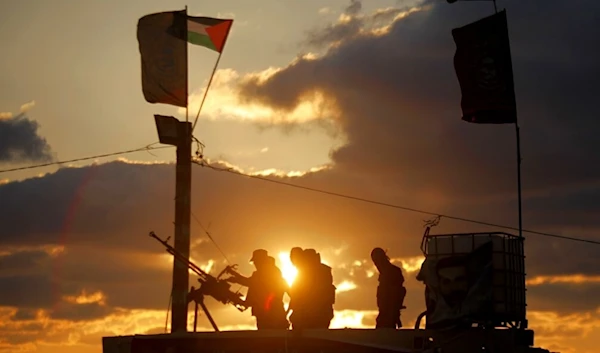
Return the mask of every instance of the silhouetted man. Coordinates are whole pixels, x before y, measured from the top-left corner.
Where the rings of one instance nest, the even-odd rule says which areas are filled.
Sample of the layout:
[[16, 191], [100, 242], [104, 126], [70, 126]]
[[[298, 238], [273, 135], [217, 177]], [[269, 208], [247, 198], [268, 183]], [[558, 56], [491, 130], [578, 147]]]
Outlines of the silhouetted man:
[[290, 250], [290, 260], [292, 264], [297, 270], [297, 274], [290, 289], [290, 297], [289, 310], [293, 311], [290, 316], [290, 320], [293, 329], [301, 329], [307, 327], [308, 314], [310, 310], [309, 304], [310, 300], [309, 296], [310, 292], [310, 284], [308, 280], [306, 257], [302, 248], [295, 247]]
[[306, 258], [308, 271], [310, 275], [311, 291], [310, 312], [312, 313], [309, 324], [311, 328], [329, 328], [330, 323], [334, 315], [333, 306], [335, 302], [335, 292], [336, 288], [333, 283], [332, 268], [322, 263], [320, 256], [314, 249], [307, 249], [304, 251]]
[[402, 326], [400, 315], [400, 311], [404, 308], [403, 304], [406, 293], [404, 285], [404, 278], [401, 269], [390, 262], [389, 258], [383, 249], [379, 248], [374, 248], [371, 253], [372, 260], [379, 272], [379, 284], [377, 290], [377, 303], [379, 310], [379, 314], [376, 320], [376, 328], [401, 328]]
[[289, 289], [283, 277], [280, 270], [275, 264], [275, 259], [269, 256], [267, 250], [259, 249], [254, 251], [251, 260], [257, 269], [249, 278], [239, 275], [235, 275], [227, 281], [234, 283], [238, 283], [248, 287], [248, 292], [245, 301], [247, 305], [252, 308], [252, 315], [256, 317], [257, 325], [257, 329], [286, 329], [289, 327], [283, 303], [283, 295]]
[[290, 259], [292, 263], [298, 271], [291, 289], [291, 295], [290, 308], [292, 312], [290, 319], [293, 329], [328, 328], [333, 315], [333, 306], [335, 299], [335, 288], [330, 267], [321, 263], [319, 254], [313, 249], [302, 250], [301, 248], [293, 248], [290, 254]]

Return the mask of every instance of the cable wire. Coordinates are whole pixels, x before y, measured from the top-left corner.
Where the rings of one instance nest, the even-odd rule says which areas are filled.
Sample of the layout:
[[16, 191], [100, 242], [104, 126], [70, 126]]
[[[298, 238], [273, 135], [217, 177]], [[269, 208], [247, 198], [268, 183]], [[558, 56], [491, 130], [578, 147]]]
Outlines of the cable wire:
[[[204, 227], [197, 216], [192, 212], [190, 212], [193, 218], [198, 224], [204, 232], [209, 238], [213, 244], [217, 249], [223, 257], [228, 265], [230, 266], [232, 265], [230, 261], [223, 251], [214, 239], [208, 229]], [[240, 284], [238, 288], [235, 293], [239, 293], [243, 286]]]
[[62, 161], [57, 161], [34, 165], [1, 170], [0, 169], [0, 174], [4, 173], [37, 168], [45, 167], [54, 165], [58, 165], [101, 158], [120, 155], [143, 151], [148, 151], [169, 148], [175, 147], [173, 146], [164, 146], [152, 147], [152, 144], [141, 148], [117, 152], [98, 155], [85, 157]]
[[167, 309], [166, 315], [164, 332], [167, 333], [168, 331], [168, 326], [169, 316], [171, 308], [172, 300], [172, 289], [170, 292], [169, 299], [169, 303]]
[[[440, 217], [470, 223], [487, 226], [506, 229], [516, 231], [520, 230], [515, 227], [461, 217], [427, 211], [359, 197], [299, 185], [255, 175], [244, 174], [229, 168], [221, 168], [215, 167], [207, 163], [203, 160], [195, 160], [193, 163], [216, 171], [225, 172], [287, 186], [309, 191], [320, 193], [381, 206], [404, 210], [406, 211]], [[141, 148], [91, 156], [62, 161], [57, 161], [41, 164], [0, 170], [0, 174], [11, 172], [64, 164], [126, 154], [143, 151], [148, 151], [175, 147], [173, 146], [163, 146], [153, 147], [151, 144]], [[596, 245], [600, 245], [600, 241], [573, 237], [525, 229], [521, 232], [543, 236], [592, 244]], [[205, 232], [217, 247], [220, 252], [223, 253], [214, 241], [211, 236], [201, 224], [198, 219], [194, 216]]]
[[[460, 217], [445, 214], [441, 214], [429, 211], [403, 206], [393, 204], [354, 196], [299, 185], [255, 175], [250, 175], [239, 172], [231, 168], [221, 168], [215, 167], [202, 160], [192, 162], [198, 165], [215, 171], [226, 172], [238, 175], [292, 187], [300, 189], [329, 195], [353, 200], [372, 204], [387, 207], [423, 214], [434, 216], [470, 223], [481, 225], [518, 231], [520, 230], [515, 227]], [[549, 237], [586, 243], [600, 245], [600, 241], [573, 237], [549, 233], [523, 229], [522, 232]]]
[[191, 214], [195, 221], [196, 221], [203, 231], [209, 238], [213, 244], [221, 254], [228, 264], [231, 265], [230, 261], [229, 260], [225, 254], [213, 238], [211, 234], [208, 231], [203, 225], [198, 218], [192, 211]]

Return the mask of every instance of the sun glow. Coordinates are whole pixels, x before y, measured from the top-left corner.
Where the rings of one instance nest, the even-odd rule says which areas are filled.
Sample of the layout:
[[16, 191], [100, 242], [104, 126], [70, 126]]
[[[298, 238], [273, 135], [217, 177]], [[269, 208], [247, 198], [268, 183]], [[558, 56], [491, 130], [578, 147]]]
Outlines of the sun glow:
[[278, 256], [280, 264], [280, 269], [284, 278], [289, 285], [293, 285], [292, 284], [297, 275], [297, 270], [290, 261], [289, 254], [285, 252], [279, 252]]
[[344, 292], [353, 290], [357, 288], [357, 286], [355, 283], [346, 280], [336, 285], [337, 289], [335, 290], [338, 292]]

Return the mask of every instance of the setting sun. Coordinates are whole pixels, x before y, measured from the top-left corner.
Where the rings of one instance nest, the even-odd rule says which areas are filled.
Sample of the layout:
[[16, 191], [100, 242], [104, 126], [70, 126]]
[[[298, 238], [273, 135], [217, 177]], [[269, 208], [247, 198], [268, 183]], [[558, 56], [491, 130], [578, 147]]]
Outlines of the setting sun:
[[278, 254], [280, 265], [280, 269], [284, 278], [290, 286], [293, 282], [297, 274], [297, 270], [290, 261], [289, 254], [285, 252], [281, 252]]

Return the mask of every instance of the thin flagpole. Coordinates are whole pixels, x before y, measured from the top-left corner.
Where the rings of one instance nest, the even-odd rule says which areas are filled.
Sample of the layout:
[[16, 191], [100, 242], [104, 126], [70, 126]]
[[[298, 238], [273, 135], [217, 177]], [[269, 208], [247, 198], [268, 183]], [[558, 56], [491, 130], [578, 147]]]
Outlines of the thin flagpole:
[[[520, 143], [520, 130], [518, 122], [518, 114], [516, 110], [516, 99], [515, 102], [515, 126], [517, 158], [517, 178], [518, 200], [518, 225], [519, 239], [523, 242], [522, 211], [522, 195], [521, 172], [521, 160], [522, 162]], [[522, 288], [523, 320], [519, 322], [518, 327], [521, 329], [527, 328], [526, 309], [526, 297], [525, 262], [525, 256], [523, 251], [522, 258], [522, 276], [518, 287]], [[499, 13], [498, 12], [496, 0], [493, 0], [495, 14]], [[521, 242], [522, 249], [524, 252], [524, 244]], [[509, 39], [508, 47], [510, 52], [510, 41]], [[514, 90], [514, 79], [513, 81], [513, 92]], [[508, 33], [508, 28], [506, 28], [506, 29]]]
[[520, 129], [517, 121], [515, 123], [516, 138], [517, 150], [517, 171], [518, 177], [517, 175], [518, 193], [518, 201], [519, 223], [519, 236], [523, 238], [522, 225], [522, 197], [521, 174], [521, 165], [522, 157], [521, 159], [520, 138]]
[[219, 54], [215, 64], [213, 68], [212, 73], [209, 80], [202, 99], [196, 116], [194, 122], [192, 126], [192, 131], [194, 130], [198, 120], [209, 89], [211, 85], [212, 81], [217, 69], [222, 53], [223, 52], [219, 53]]
[[189, 120], [189, 65], [188, 44], [188, 36], [187, 25], [188, 7], [186, 4], [185, 9], [185, 32], [186, 40], [185, 49], [187, 71], [186, 86], [185, 92], [186, 98], [186, 127]]
[[231, 27], [224, 38], [223, 47], [219, 53], [218, 57], [213, 68], [211, 75], [202, 99], [196, 116], [194, 122], [192, 126], [192, 132], [193, 132], [196, 126], [198, 120], [208, 92], [213, 79], [220, 61], [221, 57], [227, 43], [228, 36], [231, 30]]
[[[520, 143], [520, 129], [517, 118], [515, 120], [516, 145], [517, 153], [517, 177], [518, 199], [518, 221], [519, 237], [523, 238], [522, 223], [522, 194], [521, 171], [521, 163], [522, 161]], [[496, 0], [492, 0], [494, 6], [494, 10], [497, 15], [498, 12]]]

